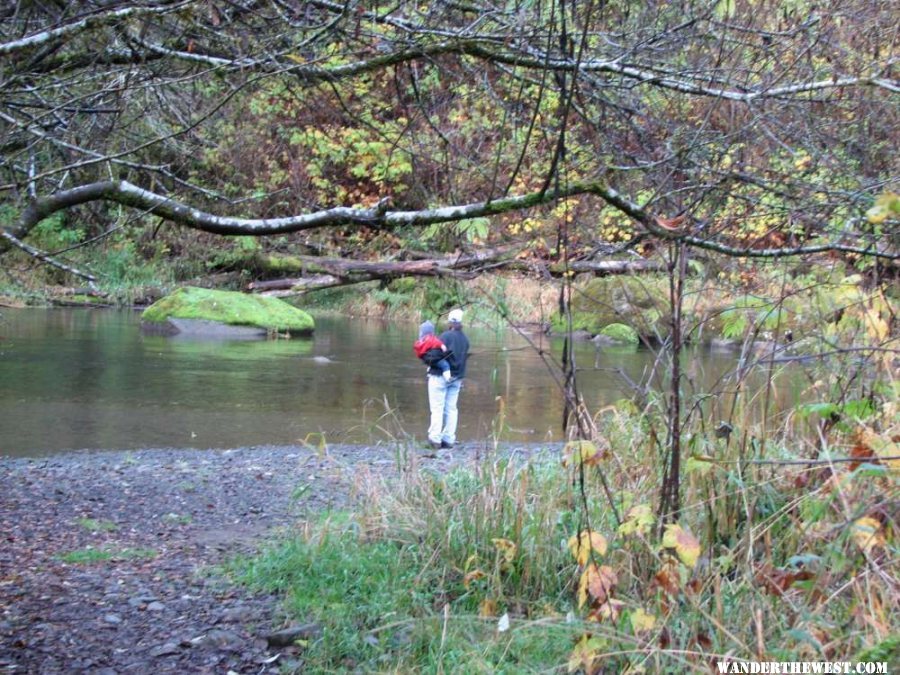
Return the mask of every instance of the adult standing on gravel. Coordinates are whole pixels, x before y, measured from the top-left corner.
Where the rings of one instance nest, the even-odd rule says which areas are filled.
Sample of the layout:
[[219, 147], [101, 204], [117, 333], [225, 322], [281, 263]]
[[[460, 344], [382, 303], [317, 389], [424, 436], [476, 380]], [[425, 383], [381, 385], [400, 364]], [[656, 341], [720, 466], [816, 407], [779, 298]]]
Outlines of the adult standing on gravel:
[[456, 441], [456, 432], [458, 420], [458, 398], [466, 372], [466, 364], [469, 352], [469, 340], [462, 330], [463, 310], [454, 308], [448, 315], [449, 327], [439, 338], [447, 348], [451, 379], [446, 381], [438, 367], [434, 366], [428, 370], [428, 389], [430, 412], [430, 422], [428, 437], [432, 448], [452, 448]]

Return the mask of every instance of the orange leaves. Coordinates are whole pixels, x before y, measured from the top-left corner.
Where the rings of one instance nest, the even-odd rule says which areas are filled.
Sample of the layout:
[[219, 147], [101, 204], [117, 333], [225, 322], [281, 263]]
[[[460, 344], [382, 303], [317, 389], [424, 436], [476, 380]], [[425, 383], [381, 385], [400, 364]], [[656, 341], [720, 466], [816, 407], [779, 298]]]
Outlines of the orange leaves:
[[858, 432], [855, 444], [849, 452], [849, 456], [860, 461], [851, 462], [848, 467], [851, 471], [856, 469], [861, 463], [872, 460], [876, 455], [873, 449], [864, 442], [863, 434]]
[[578, 585], [577, 596], [579, 609], [584, 607], [590, 599], [591, 619], [599, 620], [605, 616], [618, 616], [617, 605], [609, 604], [605, 609], [601, 608], [611, 600], [611, 592], [617, 581], [617, 575], [611, 567], [604, 565], [600, 566], [591, 560], [593, 554], [601, 556], [606, 554], [608, 546], [606, 538], [598, 532], [584, 530], [569, 539], [568, 548], [579, 565], [583, 568]]
[[588, 562], [592, 550], [600, 555], [604, 555], [607, 550], [607, 541], [600, 533], [588, 530], [584, 530], [577, 536], [572, 536], [568, 541], [568, 548], [579, 565], [584, 565]]
[[592, 601], [592, 604], [601, 605], [609, 600], [612, 589], [618, 581], [616, 573], [607, 565], [599, 566], [594, 563], [589, 563], [583, 571], [579, 582], [577, 595], [579, 608], [584, 606], [589, 597]]
[[814, 577], [813, 573], [807, 570], [790, 570], [773, 567], [771, 564], [765, 564], [758, 569], [755, 575], [755, 580], [757, 584], [761, 586], [770, 594], [775, 595], [780, 597], [791, 588], [794, 583], [798, 581], [807, 581]]
[[681, 232], [681, 227], [687, 216], [683, 214], [670, 219], [665, 219], [654, 215], [654, 220], [659, 227], [671, 232]]
[[656, 584], [660, 588], [668, 595], [674, 598], [679, 594], [682, 585], [681, 572], [677, 562], [674, 558], [667, 556], [664, 560], [662, 565], [655, 575], [654, 579]]
[[[893, 437], [886, 433], [879, 433], [866, 426], [857, 429], [854, 446], [849, 456], [856, 458], [873, 458], [872, 463], [878, 463], [879, 458], [895, 457], [900, 456], [900, 444], [897, 437]], [[884, 459], [883, 463], [892, 469], [900, 469], [900, 460], [892, 459]], [[856, 468], [854, 463], [851, 468]]]
[[612, 598], [608, 598], [606, 602], [592, 610], [587, 617], [588, 621], [599, 622], [606, 620], [613, 622], [617, 621], [622, 611], [625, 606], [624, 602]]
[[486, 577], [486, 575], [483, 571], [479, 569], [475, 569], [465, 574], [463, 581], [464, 586], [467, 590], [472, 583], [478, 580]]
[[496, 616], [498, 611], [498, 605], [495, 599], [490, 598], [486, 598], [479, 604], [479, 616], [483, 618], [490, 618]]
[[690, 533], [677, 524], [669, 524], [666, 527], [662, 542], [663, 547], [673, 549], [680, 560], [686, 565], [691, 568], [695, 566], [699, 557], [701, 549], [699, 541]]

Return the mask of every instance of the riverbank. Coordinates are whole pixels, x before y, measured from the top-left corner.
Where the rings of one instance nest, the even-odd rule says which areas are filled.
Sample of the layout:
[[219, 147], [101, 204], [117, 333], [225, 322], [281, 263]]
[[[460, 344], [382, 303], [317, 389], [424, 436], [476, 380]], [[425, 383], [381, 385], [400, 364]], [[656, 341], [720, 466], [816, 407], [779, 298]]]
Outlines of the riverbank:
[[[626, 343], [665, 341], [671, 331], [669, 281], [663, 272], [646, 272], [638, 274], [597, 276], [588, 272], [577, 275], [571, 289], [568, 314], [558, 312], [562, 280], [522, 273], [485, 273], [471, 279], [432, 279], [400, 278], [325, 289], [289, 296], [289, 303], [317, 317], [333, 315], [415, 323], [425, 318], [436, 319], [453, 307], [464, 307], [467, 325], [495, 328], [515, 326], [561, 335], [573, 330], [576, 337], [602, 339], [611, 331]], [[819, 264], [788, 269], [759, 262], [738, 270], [722, 268], [712, 259], [692, 265], [686, 278], [681, 306], [683, 340], [692, 344], [739, 347], [748, 342], [790, 344], [791, 355], [815, 354], [818, 346], [797, 341], [815, 342], [824, 334], [846, 346], [856, 346], [861, 334], [870, 333], [879, 338], [891, 330], [891, 318], [897, 314], [897, 287], [887, 278], [879, 280], [839, 262], [824, 260]], [[183, 285], [236, 290], [247, 289], [246, 279], [234, 274], [213, 274], [182, 281], [156, 280], [150, 283], [103, 287], [98, 290], [30, 283], [0, 284], [0, 307], [20, 308], [30, 306], [107, 307], [145, 307]]]
[[297, 530], [319, 513], [344, 510], [355, 501], [357, 480], [364, 475], [394, 476], [400, 467], [444, 471], [454, 464], [471, 461], [487, 449], [484, 444], [465, 444], [449, 454], [407, 456], [389, 445], [329, 447], [327, 451], [303, 446], [271, 446], [218, 450], [166, 449], [125, 452], [77, 453], [38, 459], [0, 459], [0, 520], [4, 538], [0, 559], [0, 671], [38, 673], [81, 672], [98, 673], [275, 673], [300, 658], [297, 646], [284, 646], [276, 631], [297, 626], [281, 611], [280, 596], [250, 593], [230, 582], [218, 567], [241, 553], [253, 552], [261, 543]]

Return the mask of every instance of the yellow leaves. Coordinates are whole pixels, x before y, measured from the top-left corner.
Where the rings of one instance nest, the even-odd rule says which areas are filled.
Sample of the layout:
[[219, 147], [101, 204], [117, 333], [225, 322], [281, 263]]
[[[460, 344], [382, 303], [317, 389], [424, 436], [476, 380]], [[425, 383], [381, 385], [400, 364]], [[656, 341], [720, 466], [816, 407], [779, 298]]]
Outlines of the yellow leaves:
[[794, 162], [794, 167], [799, 171], [804, 171], [809, 168], [812, 164], [812, 157], [805, 154], [801, 154], [797, 156]]
[[491, 618], [497, 615], [498, 607], [496, 600], [490, 598], [486, 598], [479, 604], [479, 616], [482, 618]]
[[866, 216], [869, 222], [873, 224], [880, 225], [890, 218], [900, 218], [900, 195], [892, 192], [885, 192], [876, 199], [874, 205], [866, 212]]
[[695, 566], [699, 557], [701, 550], [699, 541], [690, 533], [677, 524], [670, 524], [666, 526], [662, 542], [663, 547], [673, 549], [680, 560], [686, 565], [691, 568]]
[[597, 622], [605, 621], [616, 622], [625, 606], [624, 602], [609, 597], [604, 603], [589, 613], [587, 617], [587, 621]]
[[890, 329], [887, 321], [874, 311], [870, 309], [866, 309], [865, 314], [865, 324], [868, 335], [874, 340], [878, 342], [882, 342], [886, 340], [890, 333]]
[[472, 583], [478, 580], [486, 577], [486, 575], [483, 571], [479, 569], [475, 569], [465, 574], [463, 581], [464, 586], [467, 590]]
[[579, 608], [583, 607], [589, 597], [596, 603], [602, 604], [609, 599], [612, 589], [618, 581], [617, 576], [610, 566], [599, 566], [594, 563], [590, 563], [585, 568], [580, 578], [577, 595]]
[[631, 613], [630, 620], [633, 632], [636, 634], [643, 632], [650, 631], [655, 627], [656, 620], [655, 616], [644, 611], [643, 608], [638, 608]]
[[602, 640], [589, 634], [585, 634], [578, 642], [570, 655], [568, 663], [568, 672], [571, 673], [581, 670], [588, 675], [593, 675], [599, 671], [599, 666], [596, 662], [601, 651], [605, 646]]
[[638, 505], [631, 508], [625, 515], [625, 520], [619, 525], [618, 532], [625, 536], [632, 534], [638, 534], [643, 535], [647, 534], [655, 521], [655, 518], [649, 505]]
[[571, 465], [578, 466], [582, 464], [587, 465], [598, 465], [602, 458], [602, 454], [598, 449], [595, 443], [586, 440], [568, 441], [563, 450], [563, 459], [562, 463], [565, 468]]
[[603, 556], [607, 550], [607, 540], [600, 533], [588, 530], [584, 530], [579, 535], [571, 537], [568, 541], [568, 547], [574, 557], [579, 565], [585, 565], [588, 561], [592, 550]]
[[868, 516], [857, 519], [851, 526], [850, 534], [855, 544], [865, 553], [871, 553], [875, 548], [882, 547], [886, 544], [884, 533], [880, 522], [874, 518]]
[[517, 547], [515, 543], [508, 539], [498, 538], [493, 538], [492, 542], [504, 563], [512, 563], [516, 555]]

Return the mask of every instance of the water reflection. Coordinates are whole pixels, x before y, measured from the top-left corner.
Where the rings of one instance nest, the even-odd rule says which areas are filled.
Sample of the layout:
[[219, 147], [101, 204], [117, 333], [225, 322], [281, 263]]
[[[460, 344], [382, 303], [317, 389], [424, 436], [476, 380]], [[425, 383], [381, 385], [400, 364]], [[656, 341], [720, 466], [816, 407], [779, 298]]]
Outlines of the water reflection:
[[[316, 433], [332, 441], [372, 441], [407, 431], [422, 438], [428, 412], [424, 368], [411, 352], [416, 326], [377, 321], [321, 318], [313, 337], [287, 340], [206, 340], [141, 334], [137, 312], [59, 309], [55, 310], [4, 310], [0, 322], [0, 404], [3, 410], [0, 432], [0, 454], [31, 456], [76, 449], [125, 449], [174, 446], [206, 448], [262, 444], [294, 444]], [[460, 439], [484, 438], [491, 432], [501, 396], [506, 408], [507, 438], [514, 440], [560, 439], [560, 395], [553, 373], [561, 343], [537, 336], [532, 349], [519, 335], [468, 328], [473, 350], [467, 381], [461, 398]], [[645, 381], [654, 370], [654, 355], [646, 349], [606, 349], [599, 352], [589, 342], [576, 347], [580, 389], [590, 407], [597, 410], [633, 393], [628, 384]], [[701, 392], [734, 371], [734, 355], [699, 352], [686, 357], [687, 386]], [[776, 393], [786, 404], [796, 399], [801, 381], [783, 383]], [[704, 414], [717, 417], [728, 398], [706, 400]]]

